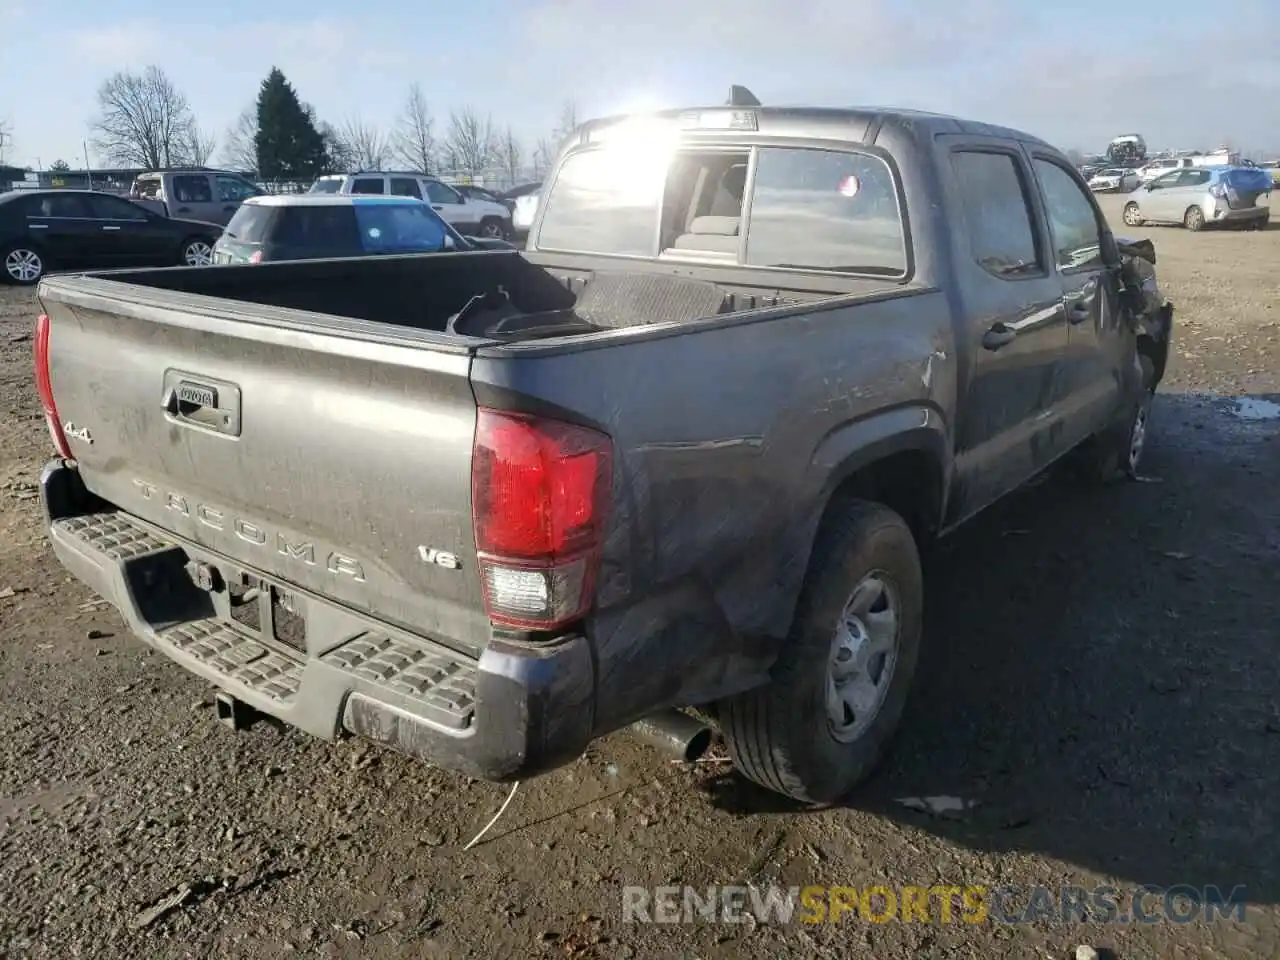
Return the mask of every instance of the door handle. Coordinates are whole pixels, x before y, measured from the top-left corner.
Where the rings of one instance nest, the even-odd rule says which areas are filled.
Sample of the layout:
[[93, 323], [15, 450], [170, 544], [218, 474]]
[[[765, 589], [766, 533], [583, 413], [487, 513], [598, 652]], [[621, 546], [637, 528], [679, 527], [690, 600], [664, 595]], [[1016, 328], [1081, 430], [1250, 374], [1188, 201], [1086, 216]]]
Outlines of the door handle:
[[1017, 337], [1017, 331], [1000, 322], [998, 322], [986, 331], [982, 338], [982, 345], [986, 350], [995, 351], [1012, 342]]
[[442, 205], [438, 204], [432, 204], [432, 209], [438, 211], [442, 210]]
[[190, 213], [190, 208], [185, 206], [177, 208], [177, 212], [182, 213]]
[[104, 231], [118, 231], [122, 228], [117, 225], [104, 225], [101, 229]]
[[28, 224], [29, 229], [41, 230], [45, 230], [49, 229], [49, 224]]
[[1092, 313], [1090, 300], [1081, 298], [1065, 300], [1064, 309], [1067, 321], [1072, 324], [1078, 324], [1089, 320]]

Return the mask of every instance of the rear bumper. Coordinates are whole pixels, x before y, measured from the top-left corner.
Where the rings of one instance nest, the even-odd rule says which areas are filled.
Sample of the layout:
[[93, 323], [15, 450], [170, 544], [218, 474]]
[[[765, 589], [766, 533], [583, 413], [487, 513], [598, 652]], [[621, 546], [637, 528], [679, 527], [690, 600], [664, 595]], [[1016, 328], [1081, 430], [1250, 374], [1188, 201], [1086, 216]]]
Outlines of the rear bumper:
[[[67, 570], [115, 606], [136, 636], [198, 676], [266, 714], [325, 739], [349, 732], [470, 776], [503, 782], [551, 770], [579, 756], [591, 738], [595, 670], [586, 639], [576, 635], [549, 645], [524, 645], [494, 640], [476, 660], [424, 638], [403, 633], [355, 611], [259, 575], [113, 508], [88, 494], [74, 468], [56, 459], [41, 474], [41, 494], [54, 553]], [[270, 588], [255, 627], [232, 617], [227, 586], [246, 573], [288, 595], [288, 606], [306, 621], [306, 638], [295, 647], [274, 637]], [[217, 572], [213, 591], [198, 588], [187, 569], [192, 562]]]

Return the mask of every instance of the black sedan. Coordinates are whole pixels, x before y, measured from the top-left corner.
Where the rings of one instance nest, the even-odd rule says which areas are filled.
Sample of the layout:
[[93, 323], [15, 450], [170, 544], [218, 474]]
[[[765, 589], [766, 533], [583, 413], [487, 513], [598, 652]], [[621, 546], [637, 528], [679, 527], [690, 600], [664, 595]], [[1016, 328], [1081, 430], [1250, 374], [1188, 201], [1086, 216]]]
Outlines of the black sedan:
[[121, 197], [101, 191], [57, 190], [19, 190], [0, 194], [0, 279], [23, 285], [35, 284], [48, 270], [210, 264], [213, 244], [222, 230], [219, 226], [198, 221], [172, 219], [151, 212]]

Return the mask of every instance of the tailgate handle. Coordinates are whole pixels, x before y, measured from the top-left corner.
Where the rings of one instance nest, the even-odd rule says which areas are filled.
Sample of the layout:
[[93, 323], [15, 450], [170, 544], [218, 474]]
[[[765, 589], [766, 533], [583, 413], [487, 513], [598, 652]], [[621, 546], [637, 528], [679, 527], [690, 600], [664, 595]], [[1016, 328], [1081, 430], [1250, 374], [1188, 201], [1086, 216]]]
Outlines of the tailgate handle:
[[237, 385], [225, 381], [197, 378], [179, 371], [169, 370], [165, 374], [162, 404], [167, 420], [182, 425], [186, 425], [227, 436], [236, 437], [240, 436], [240, 391]]

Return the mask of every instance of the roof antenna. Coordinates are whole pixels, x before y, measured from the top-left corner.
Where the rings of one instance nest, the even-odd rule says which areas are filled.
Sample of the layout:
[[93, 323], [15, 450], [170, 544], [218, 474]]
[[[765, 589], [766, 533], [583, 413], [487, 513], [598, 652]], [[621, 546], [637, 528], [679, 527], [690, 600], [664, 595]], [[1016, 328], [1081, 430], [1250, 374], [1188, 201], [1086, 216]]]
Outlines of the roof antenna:
[[762, 106], [761, 102], [749, 89], [744, 86], [738, 85], [731, 85], [729, 98], [726, 105], [731, 106], [756, 107]]

